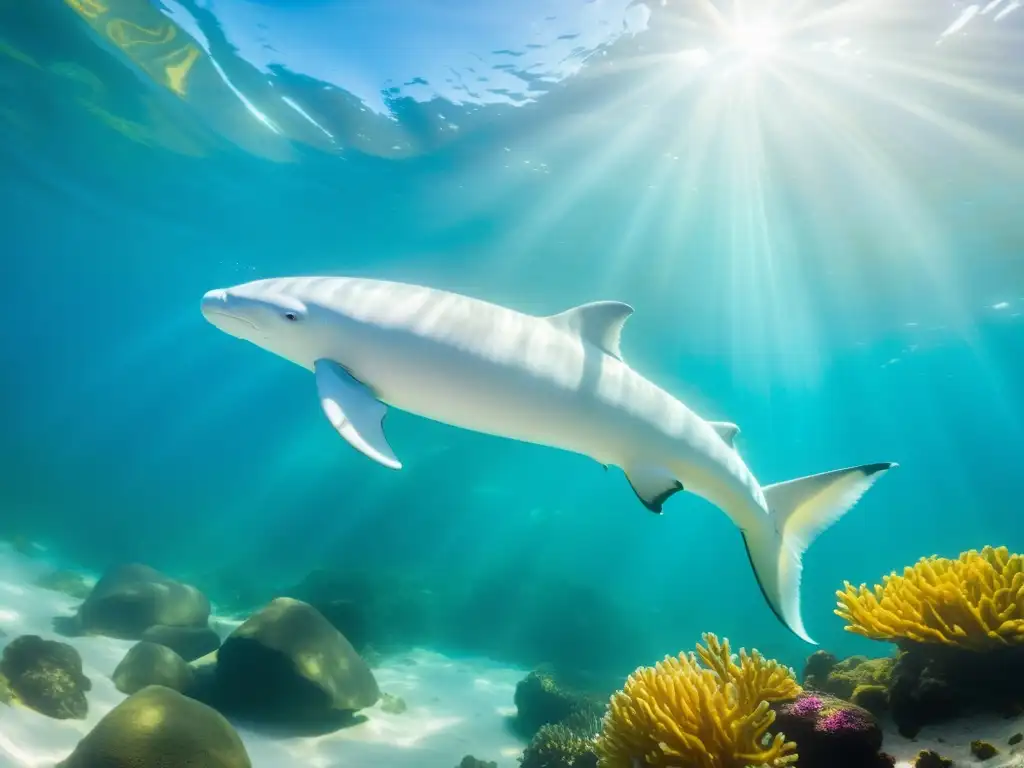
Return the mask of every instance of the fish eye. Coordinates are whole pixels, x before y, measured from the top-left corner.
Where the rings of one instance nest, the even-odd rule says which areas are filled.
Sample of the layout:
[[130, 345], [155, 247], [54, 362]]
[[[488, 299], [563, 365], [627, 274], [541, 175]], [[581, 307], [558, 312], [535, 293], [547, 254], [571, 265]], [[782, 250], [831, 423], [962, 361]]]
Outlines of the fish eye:
[[296, 321], [297, 317], [296, 313], [290, 311], [285, 313], [284, 314], [285, 319], [286, 319], [290, 321]]

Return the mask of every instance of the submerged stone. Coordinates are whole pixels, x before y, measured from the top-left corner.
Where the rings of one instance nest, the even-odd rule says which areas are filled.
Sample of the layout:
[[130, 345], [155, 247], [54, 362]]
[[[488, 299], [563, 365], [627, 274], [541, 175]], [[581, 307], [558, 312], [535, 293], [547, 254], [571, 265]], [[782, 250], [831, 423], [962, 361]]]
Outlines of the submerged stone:
[[343, 635], [310, 605], [290, 598], [278, 598], [248, 619], [229, 636], [217, 652], [212, 694], [214, 702], [225, 710], [276, 721], [292, 721], [330, 717], [332, 713], [351, 712], [372, 706], [381, 698], [380, 690], [370, 669]]
[[146, 630], [157, 625], [181, 627], [205, 627], [210, 614], [210, 605], [206, 597], [196, 588], [170, 578], [147, 566], [138, 564], [129, 564], [113, 568], [103, 575], [80, 607], [74, 620], [60, 621], [60, 631], [102, 635], [125, 639], [140, 639]]
[[84, 719], [89, 711], [85, 693], [91, 689], [91, 681], [83, 673], [81, 658], [76, 649], [65, 643], [44, 639], [35, 635], [24, 635], [14, 639], [5, 647], [0, 665], [0, 674], [6, 679], [10, 690], [19, 703], [55, 719]]
[[142, 641], [131, 648], [111, 676], [116, 688], [123, 693], [132, 694], [150, 685], [159, 685], [181, 692], [186, 692], [191, 685], [194, 677], [193, 669], [173, 650], [163, 645]]
[[149, 628], [142, 633], [141, 640], [166, 646], [188, 662], [198, 659], [218, 649], [220, 642], [220, 638], [214, 630], [207, 626], [197, 627], [185, 627], [161, 625], [156, 625]]
[[128, 697], [105, 716], [57, 768], [139, 768], [143, 766], [181, 768], [251, 768], [251, 762], [237, 733], [224, 717], [209, 707], [168, 688], [160, 686], [149, 686]]

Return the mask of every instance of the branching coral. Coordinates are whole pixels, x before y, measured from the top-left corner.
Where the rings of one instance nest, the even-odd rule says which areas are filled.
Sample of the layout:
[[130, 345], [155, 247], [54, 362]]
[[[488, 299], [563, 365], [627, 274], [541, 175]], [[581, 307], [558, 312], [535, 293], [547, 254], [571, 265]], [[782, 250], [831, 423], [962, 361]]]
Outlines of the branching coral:
[[737, 662], [730, 652], [728, 640], [720, 642], [714, 634], [702, 635], [707, 648], [697, 644], [696, 653], [667, 657], [653, 667], [637, 669], [627, 680], [623, 690], [613, 695], [596, 745], [601, 768], [634, 768], [638, 763], [655, 768], [684, 765], [690, 768], [740, 768], [751, 765], [777, 767], [796, 762], [795, 745], [779, 733], [772, 738], [766, 733], [776, 717], [768, 702], [795, 698], [801, 691], [791, 670], [753, 651], [750, 655], [741, 649]]
[[933, 556], [919, 560], [914, 566], [905, 568], [902, 576], [894, 572], [883, 578], [883, 583], [870, 590], [865, 585], [855, 588], [847, 581], [844, 590], [836, 593], [839, 600], [835, 613], [847, 621], [847, 631], [873, 639], [892, 641], [906, 640], [921, 643], [941, 644], [979, 651], [1024, 644], [1024, 556], [1017, 554], [1010, 555], [1005, 547], [994, 548], [987, 545], [981, 552], [970, 550], [953, 560]]

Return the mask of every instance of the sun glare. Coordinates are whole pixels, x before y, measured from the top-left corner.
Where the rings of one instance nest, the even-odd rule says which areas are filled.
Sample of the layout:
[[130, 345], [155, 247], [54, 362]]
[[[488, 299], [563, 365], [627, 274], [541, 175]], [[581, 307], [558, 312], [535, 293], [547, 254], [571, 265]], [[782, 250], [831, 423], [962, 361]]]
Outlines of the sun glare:
[[[1024, 46], [1021, 27], [999, 15], [999, 0], [968, 14], [913, 0], [661, 0], [648, 23], [653, 37], [621, 57], [594, 58], [586, 76], [592, 83], [607, 75], [610, 85], [593, 109], [575, 109], [546, 126], [543, 139], [499, 158], [508, 170], [521, 150], [520, 163], [548, 170], [522, 226], [495, 257], [521, 266], [522, 253], [545, 253], [544, 244], [594, 190], [618, 186], [617, 176], [633, 174], [644, 191], [630, 200], [630, 218], [604, 253], [602, 268], [611, 294], [627, 275], [641, 273], [667, 293], [685, 289], [694, 270], [717, 291], [704, 322], [714, 349], [731, 344], [738, 378], [813, 381], [823, 369], [826, 330], [819, 320], [823, 313], [849, 320], [848, 344], [869, 333], [874, 309], [914, 300], [923, 289], [942, 324], [970, 336], [974, 315], [956, 278], [955, 242], [966, 215], [973, 230], [1013, 231], [1002, 208], [990, 215], [959, 206], [992, 178], [1007, 180], [1024, 176], [1024, 147], [1010, 127], [1024, 122], [1024, 99], [1005, 62], [1008, 51]], [[533, 181], [519, 174], [508, 186], [481, 190], [479, 206], [495, 206], [494, 198]]]
[[778, 25], [770, 22], [763, 22], [750, 24], [746, 23], [740, 24], [732, 28], [730, 36], [732, 44], [739, 52], [756, 59], [771, 55], [777, 51], [781, 34]]

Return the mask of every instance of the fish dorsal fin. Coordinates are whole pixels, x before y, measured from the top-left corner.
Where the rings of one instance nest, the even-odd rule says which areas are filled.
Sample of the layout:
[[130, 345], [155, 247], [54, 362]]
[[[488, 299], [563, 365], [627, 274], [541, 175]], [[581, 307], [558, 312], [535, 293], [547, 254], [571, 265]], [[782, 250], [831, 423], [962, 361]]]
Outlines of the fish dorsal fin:
[[620, 339], [623, 326], [634, 310], [630, 305], [615, 301], [596, 301], [574, 307], [548, 318], [553, 324], [578, 335], [584, 340], [592, 344], [611, 356], [621, 360]]
[[735, 438], [740, 433], [740, 429], [736, 424], [728, 422], [708, 422], [714, 430], [728, 446], [735, 448]]

